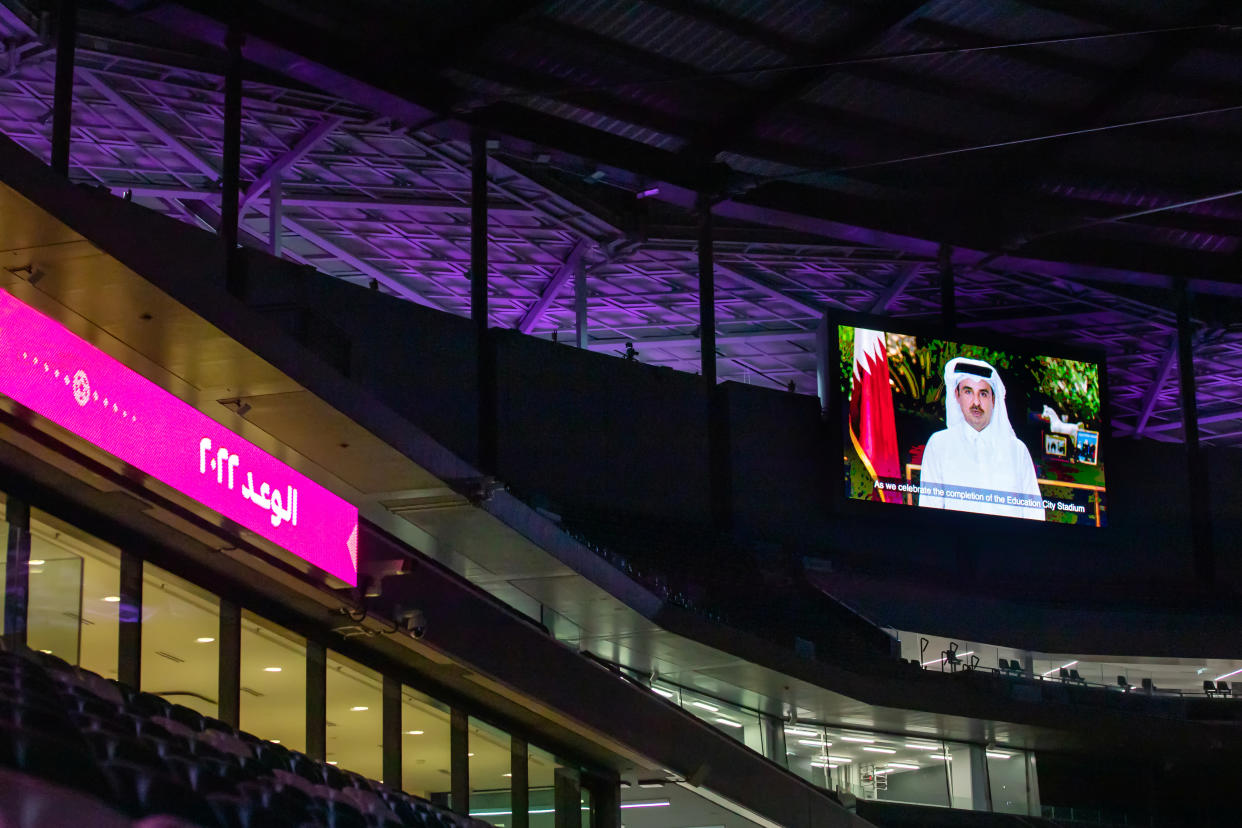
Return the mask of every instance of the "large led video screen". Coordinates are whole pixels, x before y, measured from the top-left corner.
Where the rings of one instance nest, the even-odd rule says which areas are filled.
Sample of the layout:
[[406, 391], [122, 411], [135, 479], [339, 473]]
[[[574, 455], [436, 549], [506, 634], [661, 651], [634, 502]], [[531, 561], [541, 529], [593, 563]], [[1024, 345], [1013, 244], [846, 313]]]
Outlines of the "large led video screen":
[[1101, 527], [1107, 523], [1104, 457], [1100, 442], [1103, 420], [1099, 363], [977, 345], [967, 342], [838, 324], [840, 386], [846, 408], [844, 449], [846, 497], [889, 504]]

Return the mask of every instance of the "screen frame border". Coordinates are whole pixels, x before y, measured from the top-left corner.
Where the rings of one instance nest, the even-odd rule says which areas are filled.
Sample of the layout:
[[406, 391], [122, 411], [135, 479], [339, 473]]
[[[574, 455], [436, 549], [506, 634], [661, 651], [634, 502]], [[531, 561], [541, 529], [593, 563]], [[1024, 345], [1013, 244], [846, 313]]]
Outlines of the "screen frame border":
[[[1042, 356], [1095, 363], [1098, 367], [1101, 410], [1098, 451], [1110, 457], [1113, 450], [1111, 412], [1106, 350], [1018, 337], [983, 329], [972, 329], [963, 337], [961, 328], [926, 320], [883, 316], [830, 308], [825, 310], [821, 320], [819, 350], [824, 366], [820, 384], [822, 415], [832, 442], [830, 464], [848, 441], [846, 409], [849, 399], [836, 376], [842, 357], [837, 326], [860, 327], [904, 335], [944, 339], [964, 344], [994, 348], [1025, 356]], [[903, 525], [927, 527], [961, 526], [972, 524], [1027, 532], [1060, 531], [1049, 526], [1078, 529], [1078, 525], [1042, 522], [1043, 528], [1035, 527], [1040, 522], [1005, 516], [962, 513], [952, 510], [931, 510], [908, 507], [893, 510], [891, 505], [847, 497], [843, 476], [834, 470], [829, 473], [830, 513], [838, 516], [901, 521]], [[1089, 528], [1104, 532], [1115, 522], [1116, 514], [1110, 509], [1104, 526]], [[1106, 502], [1111, 506], [1106, 473]]]

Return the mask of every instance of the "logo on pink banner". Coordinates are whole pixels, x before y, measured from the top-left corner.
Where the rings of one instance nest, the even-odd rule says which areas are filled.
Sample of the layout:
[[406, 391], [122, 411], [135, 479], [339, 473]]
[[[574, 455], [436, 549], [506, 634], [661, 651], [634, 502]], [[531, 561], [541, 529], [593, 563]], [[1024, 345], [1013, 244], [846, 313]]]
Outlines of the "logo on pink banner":
[[356, 508], [86, 342], [9, 295], [0, 290], [0, 393], [6, 396], [308, 562], [352, 585], [356, 584], [358, 515]]

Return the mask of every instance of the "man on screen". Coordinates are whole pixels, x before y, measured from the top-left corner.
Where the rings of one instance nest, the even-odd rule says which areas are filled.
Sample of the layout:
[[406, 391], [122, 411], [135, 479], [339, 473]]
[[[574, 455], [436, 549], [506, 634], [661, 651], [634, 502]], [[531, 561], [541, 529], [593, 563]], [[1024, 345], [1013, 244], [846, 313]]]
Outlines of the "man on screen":
[[1044, 520], [1043, 500], [1029, 451], [1014, 433], [1006, 411], [1004, 385], [995, 369], [986, 362], [960, 357], [949, 361], [945, 367], [946, 409], [947, 428], [932, 434], [924, 450], [921, 467], [919, 506]]

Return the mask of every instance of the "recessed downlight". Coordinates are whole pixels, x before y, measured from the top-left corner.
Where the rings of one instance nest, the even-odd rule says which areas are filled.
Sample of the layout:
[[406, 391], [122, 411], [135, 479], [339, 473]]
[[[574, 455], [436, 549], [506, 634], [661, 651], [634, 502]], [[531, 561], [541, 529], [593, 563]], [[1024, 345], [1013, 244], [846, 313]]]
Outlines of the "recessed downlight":
[[205, 644], [211, 643], [215, 642], [216, 638], [209, 636], [203, 636], [196, 638], [196, 643]]
[[118, 603], [122, 600], [120, 596], [112, 595], [106, 596], [101, 600], [110, 603]]
[[47, 562], [43, 559], [30, 559], [27, 564], [32, 567], [37, 566], [42, 566]]
[[282, 668], [278, 666], [269, 666], [264, 668], [265, 672], [273, 673], [277, 673], [282, 672]]
[[368, 706], [354, 706], [350, 708], [350, 712], [364, 712], [370, 709]]
[[421, 730], [410, 730], [406, 731], [406, 735], [423, 735], [425, 731]]

